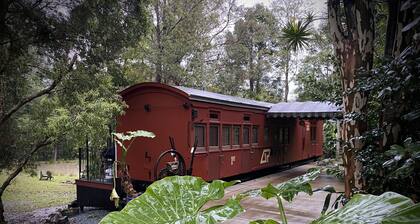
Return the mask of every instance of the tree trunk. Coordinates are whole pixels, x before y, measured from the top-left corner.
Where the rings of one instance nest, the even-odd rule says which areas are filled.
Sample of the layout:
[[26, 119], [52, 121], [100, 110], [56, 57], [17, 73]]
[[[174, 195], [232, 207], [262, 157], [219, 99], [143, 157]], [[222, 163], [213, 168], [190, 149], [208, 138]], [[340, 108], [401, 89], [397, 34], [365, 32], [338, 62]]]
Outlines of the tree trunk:
[[0, 195], [0, 224], [4, 224], [6, 223], [4, 215], [4, 208], [2, 198]]
[[23, 160], [18, 166], [14, 172], [12, 172], [2, 184], [0, 188], [0, 223], [5, 223], [4, 216], [4, 208], [2, 202], [2, 198], [3, 194], [8, 186], [9, 186], [12, 180], [23, 170], [24, 166], [28, 163], [31, 158], [39, 149], [52, 143], [52, 141], [47, 137], [45, 139], [33, 146], [32, 150], [23, 158]]
[[[344, 117], [341, 137], [344, 142], [343, 146], [343, 163], [345, 167], [345, 194], [348, 199], [350, 197], [354, 188], [363, 188], [363, 182], [360, 173], [360, 166], [355, 157], [357, 151], [363, 149], [363, 142], [358, 138], [367, 128], [366, 118], [367, 110], [367, 93], [353, 90], [357, 83], [360, 70], [368, 71], [372, 68], [373, 58], [374, 25], [373, 12], [373, 2], [360, 0], [354, 1], [343, 1], [345, 15], [340, 15], [340, 1], [334, 0], [328, 0], [328, 20], [337, 58], [338, 57], [343, 89], [343, 103]], [[342, 26], [342, 21], [345, 21], [345, 27]], [[345, 17], [344, 20], [339, 17]]]
[[285, 75], [285, 79], [284, 96], [284, 102], [288, 102], [289, 86], [289, 82], [290, 60], [291, 59], [290, 54], [290, 50], [287, 51], [286, 60]]
[[54, 145], [53, 150], [53, 160], [55, 164], [57, 161], [58, 150], [58, 146], [56, 145]]
[[39, 91], [21, 99], [20, 101], [7, 111], [3, 112], [1, 117], [0, 118], [0, 127], [4, 124], [5, 124], [8, 119], [23, 107], [39, 97], [46, 95], [50, 93], [54, 90], [64, 77], [64, 75], [71, 72], [75, 63], [77, 58], [77, 54], [75, 54], [72, 59], [65, 72], [61, 73], [57, 79], [53, 80], [52, 84], [49, 86]]
[[160, 0], [156, 0], [156, 3], [154, 7], [155, 12], [156, 16], [156, 29], [155, 27], [156, 35], [156, 45], [159, 50], [157, 54], [156, 61], [156, 65], [155, 63], [156, 68], [155, 80], [156, 82], [161, 83], [162, 81], [162, 70], [163, 72], [162, 65], [162, 59], [163, 49], [161, 37], [162, 32], [161, 25], [161, 21], [160, 4]]
[[254, 56], [252, 47], [250, 47], [249, 50], [250, 51], [249, 56], [249, 73], [250, 89], [250, 93], [253, 94], [254, 92], [255, 86], [254, 88], [255, 80], [255, 76], [254, 65], [253, 60], [254, 62]]

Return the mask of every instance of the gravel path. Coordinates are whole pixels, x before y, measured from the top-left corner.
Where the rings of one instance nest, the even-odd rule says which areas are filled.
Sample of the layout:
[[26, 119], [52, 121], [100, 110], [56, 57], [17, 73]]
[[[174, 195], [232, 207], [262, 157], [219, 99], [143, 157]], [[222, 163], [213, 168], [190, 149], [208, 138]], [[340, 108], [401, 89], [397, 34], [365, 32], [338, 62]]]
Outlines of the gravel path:
[[73, 217], [69, 218], [70, 223], [75, 224], [97, 224], [105, 215], [109, 213], [109, 211], [92, 208], [84, 208], [84, 212], [77, 215]]
[[[20, 214], [15, 213], [13, 214], [5, 213], [5, 218], [9, 224], [36, 224], [43, 223], [47, 219], [49, 215], [55, 213], [59, 209], [63, 209], [67, 206], [57, 206], [59, 207], [54, 207], [38, 209], [31, 212], [19, 213]], [[69, 222], [73, 224], [96, 224], [110, 211], [93, 208], [85, 207], [84, 212], [76, 215], [69, 218]]]

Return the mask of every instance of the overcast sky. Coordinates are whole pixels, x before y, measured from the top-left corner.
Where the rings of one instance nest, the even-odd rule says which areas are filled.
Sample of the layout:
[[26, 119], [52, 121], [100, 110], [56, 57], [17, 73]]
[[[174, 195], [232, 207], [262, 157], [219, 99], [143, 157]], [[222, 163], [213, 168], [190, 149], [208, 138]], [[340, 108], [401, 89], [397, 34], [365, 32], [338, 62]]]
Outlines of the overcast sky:
[[[306, 0], [317, 13], [319, 13], [325, 11], [326, 11], [326, 0]], [[242, 5], [246, 7], [251, 7], [255, 5], [256, 4], [261, 3], [265, 5], [266, 6], [270, 6], [272, 0], [237, 0], [237, 4], [240, 5]], [[289, 1], [293, 1], [295, 0], [291, 0]]]
[[[327, 9], [326, 2], [328, 0], [304, 0], [302, 1], [307, 2], [308, 6], [308, 8], [312, 8], [313, 9], [316, 16], [321, 16], [325, 13]], [[245, 7], [251, 7], [259, 3], [260, 3], [266, 6], [270, 6], [273, 1], [271, 0], [235, 0], [237, 1], [237, 5], [242, 5]], [[296, 85], [292, 80], [289, 85], [290, 90], [289, 95], [289, 100], [291, 101], [295, 101], [297, 96], [294, 92], [297, 86]], [[295, 1], [293, 0], [288, 0], [291, 1]]]

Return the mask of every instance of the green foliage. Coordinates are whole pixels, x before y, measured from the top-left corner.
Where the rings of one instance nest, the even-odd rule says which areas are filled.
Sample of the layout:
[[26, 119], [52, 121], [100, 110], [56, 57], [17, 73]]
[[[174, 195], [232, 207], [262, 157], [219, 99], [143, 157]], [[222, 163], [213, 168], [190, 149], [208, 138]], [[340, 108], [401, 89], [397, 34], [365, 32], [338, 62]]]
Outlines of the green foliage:
[[238, 182], [237, 181], [227, 182], [216, 180], [211, 183], [207, 183], [202, 179], [198, 177], [184, 176], [171, 176], [155, 182], [146, 189], [145, 193], [128, 203], [124, 209], [118, 212], [112, 212], [102, 219], [100, 223], [157, 223], [216, 223], [224, 221], [233, 217], [243, 211], [238, 198], [231, 198], [225, 204], [214, 206], [201, 211], [201, 209], [207, 202], [223, 198], [224, 194], [224, 189]]
[[[420, 101], [418, 97], [420, 88], [420, 80], [417, 75], [419, 62], [420, 62], [419, 55], [413, 46], [408, 46], [399, 56], [392, 60], [384, 60], [381, 65], [366, 75], [357, 88], [370, 92], [368, 118], [369, 130], [362, 136], [366, 144], [364, 149], [359, 151], [357, 157], [362, 165], [361, 173], [363, 178], [366, 183], [366, 189], [368, 193], [378, 194], [389, 190], [397, 192], [413, 198], [414, 200], [418, 201], [420, 197], [418, 175], [418, 163], [415, 158], [414, 150], [410, 150], [402, 149], [407, 147], [412, 148], [420, 138], [418, 130], [420, 122], [418, 111], [420, 107]], [[405, 139], [411, 139], [412, 146], [391, 146], [394, 145], [404, 145]], [[381, 123], [378, 128], [379, 121]]]
[[[259, 190], [252, 190], [245, 193], [244, 195], [251, 196], [255, 197], [255, 196], [259, 195], [267, 199], [275, 197], [277, 200], [281, 219], [283, 223], [287, 224], [287, 220], [282, 201], [282, 199], [291, 202], [296, 195], [300, 192], [304, 192], [310, 195], [313, 193], [312, 188], [310, 182], [315, 180], [319, 175], [321, 171], [318, 169], [311, 169], [306, 174], [291, 179], [285, 182], [275, 185], [269, 184], [265, 187]], [[266, 224], [277, 223], [276, 221], [272, 220], [256, 220], [250, 223], [262, 223]]]
[[392, 158], [383, 163], [383, 165], [386, 169], [393, 170], [390, 174], [390, 178], [409, 178], [413, 180], [413, 181], [419, 178], [417, 174], [420, 172], [420, 142], [412, 142], [412, 138], [407, 138], [404, 143], [404, 146], [392, 145], [390, 149], [385, 152], [385, 155]]
[[337, 130], [336, 126], [337, 126], [335, 121], [325, 121], [323, 127], [324, 138], [323, 147], [323, 154], [324, 158], [335, 158], [336, 156], [336, 150], [337, 138], [336, 134]]
[[315, 180], [319, 175], [321, 171], [317, 168], [316, 170], [310, 171], [304, 175], [293, 178], [285, 182], [275, 185], [270, 184], [265, 187], [261, 189], [261, 196], [267, 199], [269, 199], [276, 196], [281, 197], [287, 201], [291, 202], [296, 195], [300, 192], [304, 192], [312, 196], [312, 188], [310, 182]]
[[249, 224], [279, 224], [277, 221], [270, 219], [266, 220], [255, 220], [250, 222]]
[[220, 92], [235, 95], [241, 95], [250, 98], [271, 101], [278, 101], [280, 96], [278, 89], [278, 82], [267, 74], [273, 69], [273, 62], [277, 48], [277, 43], [276, 34], [278, 29], [276, 20], [272, 12], [261, 4], [258, 4], [251, 8], [247, 8], [243, 15], [235, 24], [233, 32], [230, 31], [225, 34], [226, 42], [224, 49], [225, 55], [221, 65], [223, 68], [219, 71], [217, 83], [216, 83], [219, 88]]
[[[125, 141], [129, 141], [133, 139], [133, 138], [142, 137], [154, 138], [155, 136], [155, 134], [151, 132], [140, 130], [136, 130], [138, 131], [129, 131], [125, 133], [111, 133], [119, 140], [118, 142], [120, 143]], [[122, 145], [121, 143], [121, 147], [123, 147], [126, 151], [127, 149]]]
[[340, 77], [338, 71], [334, 68], [337, 64], [336, 58], [335, 58], [331, 42], [328, 33], [326, 24], [321, 24], [320, 30], [314, 32], [314, 39], [315, 44], [311, 45], [308, 56], [307, 54], [303, 60], [295, 79], [297, 83], [297, 87], [296, 92], [300, 101], [327, 101], [340, 103], [341, 101], [342, 94]]
[[326, 223], [330, 224], [335, 223], [385, 223], [416, 223], [420, 222], [420, 204], [414, 204], [409, 198], [393, 192], [386, 192], [379, 196], [358, 194], [353, 196], [349, 202], [342, 208], [332, 211], [312, 222], [315, 224], [321, 224]]
[[290, 19], [282, 29], [282, 33], [281, 37], [285, 40], [287, 44], [289, 49], [296, 51], [305, 47], [309, 47], [309, 41], [311, 40], [311, 36], [312, 34], [310, 24], [311, 24], [313, 20], [313, 16], [309, 14], [305, 20], [303, 21], [294, 19]]
[[[121, 63], [117, 61], [124, 48], [136, 43], [144, 35], [149, 23], [148, 14], [146, 10], [147, 2], [134, 0], [112, 1], [86, 0], [85, 1], [48, 3], [41, 1], [7, 2], [1, 7], [6, 7], [1, 19], [4, 23], [0, 32], [0, 42], [1, 59], [0, 80], [1, 90], [0, 118], [26, 97], [38, 93], [52, 86], [51, 90], [29, 102], [15, 113], [1, 127], [0, 151], [2, 155], [0, 168], [12, 168], [27, 152], [31, 146], [47, 136], [58, 144], [58, 141], [69, 143], [68, 148], [78, 148], [88, 135], [93, 146], [104, 145], [108, 127], [114, 116], [122, 112], [123, 105], [117, 93], [120, 84], [125, 85], [117, 79]], [[69, 63], [75, 54], [75, 65]]]
[[[124, 164], [126, 160], [126, 156], [131, 145], [137, 137], [141, 137], [154, 138], [155, 136], [155, 134], [154, 133], [142, 130], [137, 130], [135, 131], [129, 131], [125, 133], [112, 133], [113, 136], [118, 145], [120, 145], [123, 150], [122, 155], [122, 161]], [[129, 142], [128, 146], [126, 146], [125, 147], [124, 142], [127, 141]]]

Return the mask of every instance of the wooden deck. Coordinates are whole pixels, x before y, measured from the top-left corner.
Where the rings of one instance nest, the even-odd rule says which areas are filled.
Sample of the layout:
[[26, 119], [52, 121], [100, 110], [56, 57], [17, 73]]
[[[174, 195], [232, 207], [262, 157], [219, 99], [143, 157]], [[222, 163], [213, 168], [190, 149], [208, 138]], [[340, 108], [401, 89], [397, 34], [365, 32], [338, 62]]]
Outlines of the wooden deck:
[[[323, 192], [316, 192], [311, 196], [301, 192], [291, 203], [284, 201], [285, 212], [289, 223], [297, 223], [295, 224], [307, 223], [319, 217], [327, 193]], [[275, 199], [267, 200], [263, 198], [248, 198], [250, 199], [245, 199], [240, 203], [247, 210], [233, 219], [223, 223], [236, 224], [248, 223], [253, 220], [270, 218], [275, 220], [280, 221], [279, 213], [277, 207], [277, 203]], [[224, 201], [233, 195], [247, 190], [264, 187], [269, 183], [277, 184], [303, 174], [310, 168], [315, 166], [311, 164], [307, 165], [304, 165], [288, 170], [266, 176], [238, 184], [227, 189], [225, 196], [221, 201]], [[344, 191], [344, 185], [334, 177], [324, 175], [320, 175], [320, 177], [312, 183], [312, 188], [314, 189], [329, 185], [334, 186], [337, 191]], [[336, 196], [333, 196], [331, 201], [335, 200]]]

